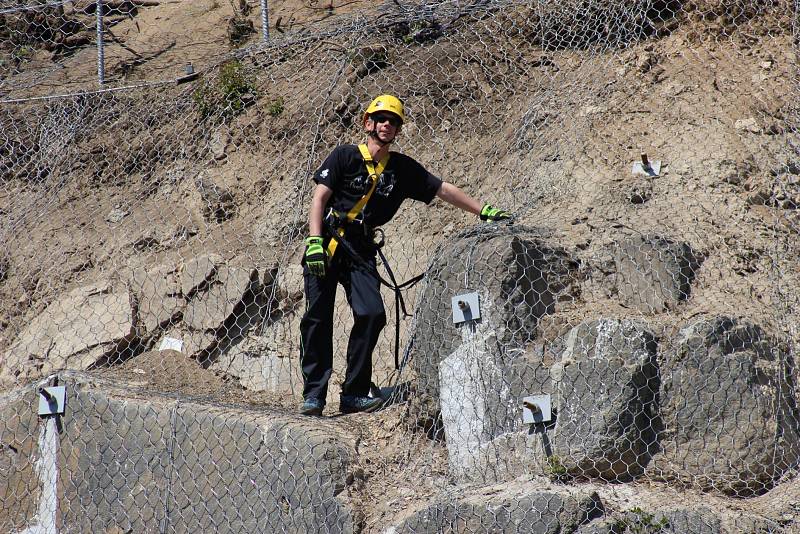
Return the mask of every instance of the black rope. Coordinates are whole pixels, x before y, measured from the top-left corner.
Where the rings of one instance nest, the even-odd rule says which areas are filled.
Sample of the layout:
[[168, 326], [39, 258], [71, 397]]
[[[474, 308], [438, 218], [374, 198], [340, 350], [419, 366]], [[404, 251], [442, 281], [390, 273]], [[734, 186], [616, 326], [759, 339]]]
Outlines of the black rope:
[[385, 280], [372, 265], [365, 260], [343, 236], [339, 236], [337, 231], [329, 224], [331, 239], [335, 239], [356, 263], [378, 279], [381, 284], [393, 290], [395, 297], [395, 336], [394, 359], [395, 369], [399, 370], [400, 366], [399, 355], [400, 333], [400, 314], [401, 310], [404, 318], [412, 317], [407, 311], [404, 299], [402, 294], [402, 290], [412, 287], [424, 277], [426, 273], [424, 272], [400, 284], [398, 284], [388, 261], [382, 251], [382, 243], [380, 246], [373, 244], [388, 274], [390, 281]]

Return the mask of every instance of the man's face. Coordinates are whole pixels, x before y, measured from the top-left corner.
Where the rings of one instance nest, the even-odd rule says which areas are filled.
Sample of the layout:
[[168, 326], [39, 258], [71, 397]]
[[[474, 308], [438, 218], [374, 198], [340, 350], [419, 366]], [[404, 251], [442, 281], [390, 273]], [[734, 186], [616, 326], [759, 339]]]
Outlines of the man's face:
[[384, 112], [378, 112], [370, 115], [366, 122], [366, 129], [371, 132], [374, 129], [379, 139], [383, 142], [387, 143], [393, 141], [402, 126], [400, 119], [392, 113]]

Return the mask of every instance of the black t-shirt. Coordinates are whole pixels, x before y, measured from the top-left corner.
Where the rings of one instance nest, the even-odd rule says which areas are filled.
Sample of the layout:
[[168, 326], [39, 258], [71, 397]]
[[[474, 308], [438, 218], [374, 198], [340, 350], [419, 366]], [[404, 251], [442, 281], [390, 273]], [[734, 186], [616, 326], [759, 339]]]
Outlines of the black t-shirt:
[[[406, 198], [430, 203], [436, 195], [442, 183], [440, 179], [430, 173], [419, 163], [410, 157], [396, 152], [391, 152], [388, 164], [379, 177], [376, 188], [363, 210], [364, 223], [372, 227], [380, 226], [390, 221]], [[367, 192], [371, 186], [365, 163], [357, 145], [348, 144], [336, 147], [314, 174], [314, 181], [332, 189], [333, 193], [326, 207], [341, 213], [347, 213]]]

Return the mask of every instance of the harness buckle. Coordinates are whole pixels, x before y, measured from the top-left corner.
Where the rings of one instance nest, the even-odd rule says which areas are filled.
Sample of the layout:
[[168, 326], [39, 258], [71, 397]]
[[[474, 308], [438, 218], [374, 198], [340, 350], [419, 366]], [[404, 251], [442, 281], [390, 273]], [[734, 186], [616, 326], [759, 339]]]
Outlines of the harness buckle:
[[329, 224], [335, 228], [346, 228], [347, 225], [352, 224], [357, 224], [364, 225], [364, 216], [363, 212], [359, 213], [352, 221], [347, 221], [347, 215], [341, 212], [336, 211], [332, 208], [329, 208], [324, 218]]
[[[384, 231], [380, 228], [373, 228], [372, 231], [372, 239], [374, 244], [376, 248], [382, 248], [385, 243], [385, 235]], [[380, 237], [377, 236], [380, 234]]]

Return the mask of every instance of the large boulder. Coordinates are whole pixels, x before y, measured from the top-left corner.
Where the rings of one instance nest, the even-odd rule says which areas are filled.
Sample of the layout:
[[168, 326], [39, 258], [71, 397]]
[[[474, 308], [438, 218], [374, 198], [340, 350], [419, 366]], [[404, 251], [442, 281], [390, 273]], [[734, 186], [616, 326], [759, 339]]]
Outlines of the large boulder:
[[628, 479], [641, 473], [650, 458], [651, 449], [655, 439], [655, 400], [658, 389], [658, 376], [656, 362], [656, 338], [644, 324], [630, 320], [600, 319], [581, 323], [569, 332], [562, 358], [551, 370], [554, 391], [553, 408], [558, 413], [553, 434], [553, 453], [558, 461], [570, 474], [615, 480]]
[[538, 483], [514, 482], [478, 488], [466, 488], [449, 498], [440, 499], [386, 530], [395, 534], [415, 533], [468, 532], [511, 532], [523, 534], [555, 534], [574, 531], [581, 525], [603, 515], [604, 509], [602, 502], [596, 493], [563, 487], [543, 487]]
[[274, 281], [275, 269], [266, 269], [261, 278], [258, 269], [251, 267], [224, 265], [213, 266], [208, 262], [195, 262], [199, 274], [187, 281], [182, 279], [182, 284], [188, 303], [183, 314], [183, 321], [167, 332], [165, 336], [179, 339], [184, 345], [182, 351], [193, 356], [205, 364], [212, 364], [243, 339], [254, 326], [264, 324], [270, 313], [269, 291]]
[[553, 475], [551, 438], [552, 424], [524, 425], [522, 418], [522, 399], [528, 395], [553, 394], [551, 371], [556, 356], [560, 358], [563, 350], [559, 344], [546, 345], [535, 343], [524, 351], [503, 351], [492, 335], [467, 341], [440, 364], [441, 398], [441, 420], [447, 447], [451, 475], [459, 481], [479, 481], [487, 483], [513, 480], [521, 474]]
[[480, 299], [481, 317], [475, 326], [477, 334], [486, 335], [493, 333], [505, 351], [524, 347], [536, 337], [536, 328], [542, 317], [554, 311], [558, 300], [569, 292], [577, 272], [577, 264], [564, 249], [549, 243], [540, 233], [529, 229], [511, 229], [494, 227], [485, 229], [456, 240], [435, 254], [420, 298], [411, 354], [418, 381], [418, 395], [430, 398], [435, 406], [439, 397], [439, 365], [442, 360], [455, 352], [463, 342], [461, 333], [453, 324], [451, 298], [457, 295], [477, 291]]
[[689, 298], [691, 290], [691, 283], [699, 266], [699, 258], [687, 243], [676, 243], [663, 237], [647, 237], [637, 236], [617, 243], [614, 252], [616, 268], [616, 286], [619, 300], [625, 305], [647, 314], [655, 314], [674, 309], [683, 301]]
[[[58, 419], [58, 454], [44, 471], [30, 468], [41, 455], [42, 443], [30, 439], [38, 433], [28, 418], [4, 418], [3, 440], [16, 447], [16, 466], [4, 473], [3, 486], [16, 491], [0, 513], [0, 530], [15, 533], [18, 527], [46, 524], [46, 519], [57, 518], [60, 530], [71, 532], [223, 531], [230, 532], [321, 532], [358, 533], [361, 513], [353, 508], [346, 491], [356, 468], [355, 440], [336, 421], [283, 415], [260, 409], [255, 411], [192, 403], [160, 396], [137, 397], [123, 390], [98, 387], [86, 376], [73, 373], [59, 381], [67, 387], [67, 413]], [[4, 414], [29, 414], [36, 400], [35, 388], [29, 388], [20, 395], [2, 397]], [[58, 511], [37, 507], [46, 474], [57, 468]], [[33, 424], [42, 427], [47, 421], [33, 417]], [[20, 505], [12, 513], [10, 505]]]
[[129, 349], [136, 333], [130, 292], [107, 281], [103, 281], [87, 286], [76, 288], [63, 295], [45, 309], [28, 324], [5, 354], [0, 365], [1, 377], [19, 381], [38, 377], [59, 369], [87, 369], [99, 362], [115, 358]]
[[628, 510], [612, 514], [583, 525], [574, 534], [731, 534], [784, 532], [780, 525], [763, 517], [742, 513], [741, 509], [733, 513], [715, 509], [700, 504], [692, 506], [662, 506], [657, 509], [647, 506], [635, 506]]
[[776, 479], [795, 466], [800, 458], [800, 437], [791, 358], [786, 350], [772, 339], [758, 325], [724, 317], [702, 318], [680, 330], [667, 357], [662, 375], [661, 408], [664, 430], [660, 440], [662, 451], [654, 460], [653, 473], [669, 480], [673, 479], [738, 496], [746, 496], [762, 493], [772, 487]]

